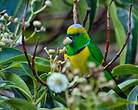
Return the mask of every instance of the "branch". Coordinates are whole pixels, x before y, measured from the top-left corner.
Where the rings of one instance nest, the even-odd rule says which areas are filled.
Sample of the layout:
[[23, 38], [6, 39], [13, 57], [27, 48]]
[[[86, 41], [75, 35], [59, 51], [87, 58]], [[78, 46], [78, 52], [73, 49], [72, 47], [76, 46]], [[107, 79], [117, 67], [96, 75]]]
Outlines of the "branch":
[[77, 24], [79, 20], [78, 19], [77, 7], [78, 5], [79, 0], [73, 0], [73, 18], [74, 24]]
[[45, 86], [47, 86], [46, 82], [45, 82], [42, 80], [40, 78], [37, 73], [35, 69], [35, 58], [38, 45], [38, 41], [37, 41], [33, 55], [32, 60], [32, 67], [31, 67], [33, 74], [38, 82], [39, 82]]
[[33, 74], [37, 81], [44, 85], [45, 86], [47, 86], [47, 84], [39, 78], [39, 77], [36, 72], [35, 67], [35, 60], [34, 62], [35, 58], [35, 55], [38, 43], [37, 44], [35, 48], [34, 54], [32, 60], [32, 66], [30, 60], [28, 56], [27, 51], [25, 44], [25, 37], [24, 39], [25, 33], [25, 26], [26, 14], [28, 7], [28, 2], [27, 2], [24, 12], [22, 20], [22, 45], [23, 51], [24, 53], [29, 66], [31, 69]]
[[103, 64], [103, 67], [106, 63], [107, 58], [109, 50], [110, 44], [110, 8], [112, 4], [113, 0], [111, 0], [111, 3], [110, 1], [109, 5], [107, 9], [106, 20], [106, 41], [105, 52], [103, 62], [102, 66]]
[[23, 51], [27, 60], [29, 67], [31, 67], [31, 64], [29, 58], [27, 54], [27, 51], [25, 45], [25, 37], [24, 39], [25, 33], [25, 23], [26, 17], [25, 17], [28, 7], [28, 2], [27, 2], [24, 12], [22, 20], [22, 45]]
[[125, 42], [122, 47], [118, 52], [114, 58], [103, 68], [105, 69], [112, 65], [119, 57], [126, 46], [129, 40], [131, 33], [131, 16], [133, 4], [130, 4], [130, 6], [128, 18], [128, 28], [127, 37]]

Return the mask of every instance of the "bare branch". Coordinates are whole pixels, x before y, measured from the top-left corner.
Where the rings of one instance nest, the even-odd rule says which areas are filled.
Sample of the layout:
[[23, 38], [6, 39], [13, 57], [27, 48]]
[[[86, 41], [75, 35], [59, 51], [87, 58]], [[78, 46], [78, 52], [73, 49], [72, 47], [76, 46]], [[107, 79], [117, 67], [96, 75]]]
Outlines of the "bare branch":
[[126, 46], [129, 40], [131, 33], [131, 16], [133, 4], [130, 5], [130, 6], [128, 18], [128, 30], [126, 40], [122, 47], [118, 52], [114, 58], [103, 68], [105, 69], [112, 65], [114, 62], [115, 61], [117, 60]]
[[106, 41], [105, 52], [103, 62], [102, 66], [103, 64], [103, 67], [106, 63], [107, 58], [109, 50], [110, 44], [110, 8], [112, 4], [113, 0], [111, 0], [111, 3], [110, 1], [109, 5], [107, 9], [106, 20]]
[[73, 18], [74, 24], [77, 24], [79, 20], [78, 19], [77, 7], [79, 2], [79, 0], [73, 0]]
[[34, 53], [32, 60], [32, 64], [31, 66], [31, 62], [28, 56], [27, 51], [25, 44], [25, 37], [24, 39], [25, 33], [25, 26], [26, 14], [28, 7], [28, 2], [27, 2], [24, 12], [22, 20], [22, 45], [23, 51], [24, 53], [29, 66], [31, 69], [33, 74], [37, 81], [41, 83], [42, 85], [47, 86], [47, 84], [39, 78], [39, 77], [36, 72], [35, 67], [35, 57], [36, 51], [38, 44], [38, 42], [37, 42]]

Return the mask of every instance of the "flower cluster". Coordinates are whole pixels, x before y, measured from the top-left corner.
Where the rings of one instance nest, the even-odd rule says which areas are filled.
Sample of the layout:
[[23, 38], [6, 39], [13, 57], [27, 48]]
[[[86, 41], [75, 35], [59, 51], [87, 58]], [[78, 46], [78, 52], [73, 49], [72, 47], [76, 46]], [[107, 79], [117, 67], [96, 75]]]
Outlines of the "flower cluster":
[[1, 12], [0, 13], [0, 51], [4, 45], [6, 47], [7, 46], [11, 46], [13, 44], [15, 37], [14, 33], [12, 32], [11, 31], [9, 27], [12, 23], [16, 24], [18, 22], [18, 18], [14, 18], [14, 17], [8, 15], [5, 10]]
[[48, 77], [47, 82], [48, 85], [50, 89], [56, 93], [59, 93], [65, 91], [67, 88], [69, 83], [67, 78], [64, 74], [60, 73], [50, 73], [52, 74]]

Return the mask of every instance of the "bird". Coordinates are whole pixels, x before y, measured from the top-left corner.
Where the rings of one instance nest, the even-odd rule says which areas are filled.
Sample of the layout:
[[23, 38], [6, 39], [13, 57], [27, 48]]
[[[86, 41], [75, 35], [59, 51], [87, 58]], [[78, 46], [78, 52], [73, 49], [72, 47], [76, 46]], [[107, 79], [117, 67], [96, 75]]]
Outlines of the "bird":
[[[101, 51], [96, 45], [93, 40], [89, 35], [87, 32], [87, 30], [80, 24], [73, 24], [67, 28], [67, 34], [64, 40], [63, 39], [63, 43], [66, 49], [66, 53], [64, 54], [64, 58], [68, 60], [71, 64], [71, 68], [72, 70], [79, 69], [80, 73], [83, 74], [89, 74], [88, 64], [89, 62], [93, 62], [98, 66], [102, 65], [103, 60], [103, 56]], [[110, 71], [108, 70], [104, 70], [104, 75], [107, 80], [109, 80], [114, 79]], [[118, 95], [124, 98], [126, 98], [126, 96], [120, 88], [116, 85], [116, 87], [114, 89]]]
[[63, 42], [63, 45], [64, 43], [66, 50], [66, 54], [65, 52], [64, 57], [68, 59], [71, 63], [71, 65], [73, 69], [73, 70], [78, 69], [79, 69], [82, 74], [84, 74], [89, 73], [88, 68], [88, 64], [89, 62], [93, 62], [98, 66], [102, 63], [103, 59], [103, 57], [102, 53], [98, 47], [96, 46], [94, 42], [89, 36], [86, 29], [81, 25], [79, 24], [74, 24], [68, 27], [70, 28], [67, 29], [67, 33], [66, 37]]

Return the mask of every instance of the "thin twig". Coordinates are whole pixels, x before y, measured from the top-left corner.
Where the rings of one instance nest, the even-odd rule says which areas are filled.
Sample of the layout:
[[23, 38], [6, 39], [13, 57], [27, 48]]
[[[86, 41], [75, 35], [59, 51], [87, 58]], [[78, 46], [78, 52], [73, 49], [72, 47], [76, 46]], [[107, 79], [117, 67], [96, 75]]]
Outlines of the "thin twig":
[[46, 82], [45, 82], [42, 80], [40, 78], [37, 73], [35, 69], [35, 58], [38, 45], [38, 41], [37, 41], [34, 51], [32, 59], [32, 68], [31, 66], [33, 74], [38, 82], [39, 82], [45, 86], [47, 86]]
[[128, 18], [128, 30], [126, 40], [122, 47], [118, 52], [114, 58], [105, 66], [104, 65], [104, 69], [105, 69], [112, 65], [115, 61], [116, 60], [117, 60], [126, 46], [129, 40], [131, 33], [131, 16], [133, 4], [130, 5], [130, 6]]
[[73, 0], [73, 20], [74, 24], [77, 24], [79, 20], [78, 19], [77, 7], [78, 5], [79, 0]]
[[24, 39], [25, 33], [25, 22], [26, 16], [25, 16], [27, 11], [28, 5], [28, 3], [27, 3], [25, 8], [22, 20], [22, 45], [23, 51], [27, 60], [29, 67], [31, 67], [31, 64], [29, 58], [27, 54], [27, 51], [25, 45], [25, 37]]
[[105, 52], [103, 62], [102, 66], [103, 64], [103, 67], [106, 63], [107, 58], [109, 50], [110, 44], [110, 8], [113, 1], [114, 0], [111, 0], [111, 1], [107, 9], [106, 20], [106, 41]]
[[26, 14], [28, 6], [28, 2], [27, 2], [24, 12], [22, 20], [22, 45], [23, 51], [27, 60], [28, 64], [31, 69], [33, 74], [37, 81], [44, 85], [45, 86], [47, 86], [47, 84], [39, 78], [39, 77], [36, 72], [35, 67], [35, 60], [34, 62], [35, 58], [35, 55], [38, 43], [37, 45], [36, 45], [34, 53], [32, 60], [32, 64], [31, 66], [31, 62], [28, 56], [27, 51], [25, 44], [25, 37], [24, 39], [25, 33], [25, 26]]
[[84, 28], [88, 19], [89, 13], [90, 15], [91, 8], [88, 8], [83, 22], [83, 26]]

